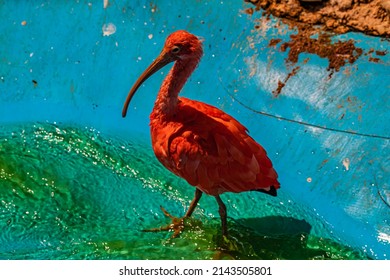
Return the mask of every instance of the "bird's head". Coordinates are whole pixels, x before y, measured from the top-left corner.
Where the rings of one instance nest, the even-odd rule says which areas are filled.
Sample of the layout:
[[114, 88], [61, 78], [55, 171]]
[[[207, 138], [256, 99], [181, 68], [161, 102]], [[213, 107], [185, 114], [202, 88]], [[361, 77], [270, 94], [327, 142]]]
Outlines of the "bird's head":
[[163, 49], [159, 55], [152, 63], [141, 75], [135, 83], [131, 89], [128, 95], [124, 105], [122, 113], [122, 117], [125, 117], [127, 112], [128, 107], [131, 100], [137, 90], [141, 85], [145, 81], [152, 75], [166, 65], [172, 62], [177, 61], [195, 60], [197, 63], [201, 57], [203, 53], [202, 40], [196, 36], [186, 31], [182, 30], [178, 30], [169, 35], [166, 40]]
[[170, 57], [173, 61], [177, 60], [194, 59], [200, 59], [203, 53], [202, 44], [202, 40], [196, 36], [184, 30], [179, 30], [169, 35], [166, 40], [162, 53]]

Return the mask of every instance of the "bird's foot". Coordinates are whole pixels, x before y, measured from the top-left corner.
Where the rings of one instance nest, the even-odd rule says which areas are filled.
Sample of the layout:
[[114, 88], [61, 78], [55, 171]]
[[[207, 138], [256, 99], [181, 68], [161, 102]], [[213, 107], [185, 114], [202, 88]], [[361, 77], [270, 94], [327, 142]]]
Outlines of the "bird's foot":
[[142, 230], [145, 232], [150, 232], [169, 231], [173, 231], [173, 234], [171, 238], [175, 238], [178, 237], [184, 228], [184, 221], [185, 217], [181, 218], [178, 218], [173, 216], [169, 213], [161, 206], [160, 207], [165, 216], [171, 219], [171, 223], [165, 226], [162, 226], [158, 228], [146, 229]]

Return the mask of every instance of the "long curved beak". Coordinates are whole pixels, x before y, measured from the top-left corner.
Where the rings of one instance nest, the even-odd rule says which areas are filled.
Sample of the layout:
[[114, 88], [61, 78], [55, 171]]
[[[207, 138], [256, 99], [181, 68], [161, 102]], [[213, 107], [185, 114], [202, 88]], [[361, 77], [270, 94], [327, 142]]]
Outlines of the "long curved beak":
[[163, 67], [171, 62], [175, 61], [174, 60], [171, 55], [170, 55], [166, 52], [163, 50], [160, 54], [152, 63], [141, 75], [134, 84], [130, 91], [124, 104], [124, 106], [122, 112], [122, 118], [126, 117], [128, 107], [132, 98], [137, 90], [142, 84], [145, 81], [156, 72]]

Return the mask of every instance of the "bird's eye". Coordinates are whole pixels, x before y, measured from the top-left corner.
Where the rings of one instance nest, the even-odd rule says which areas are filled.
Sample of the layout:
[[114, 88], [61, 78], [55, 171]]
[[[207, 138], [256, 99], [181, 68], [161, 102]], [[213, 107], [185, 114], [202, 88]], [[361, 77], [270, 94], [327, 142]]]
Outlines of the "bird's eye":
[[180, 51], [180, 47], [178, 46], [174, 46], [171, 50], [172, 53], [175, 54], [179, 53]]

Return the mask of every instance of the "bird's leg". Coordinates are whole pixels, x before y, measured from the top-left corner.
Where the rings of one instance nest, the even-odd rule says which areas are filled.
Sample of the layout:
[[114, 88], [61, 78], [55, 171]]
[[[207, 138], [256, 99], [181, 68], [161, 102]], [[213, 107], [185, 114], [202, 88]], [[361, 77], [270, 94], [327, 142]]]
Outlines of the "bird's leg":
[[160, 207], [165, 216], [169, 217], [172, 220], [170, 224], [157, 228], [148, 229], [143, 231], [147, 232], [151, 232], [166, 231], [173, 230], [174, 232], [172, 236], [172, 239], [176, 237], [181, 233], [184, 228], [184, 220], [189, 217], [191, 216], [197, 205], [203, 193], [198, 189], [196, 189], [195, 196], [190, 205], [189, 208], [183, 218], [178, 218], [173, 216], [169, 213], [161, 206]]
[[192, 201], [184, 217], [185, 218], [187, 218], [191, 216], [197, 205], [199, 201], [202, 196], [203, 192], [196, 188], [194, 199]]
[[221, 199], [219, 195], [218, 195], [216, 196], [215, 197], [217, 202], [219, 206], [219, 212], [221, 220], [222, 230], [223, 237], [228, 235], [227, 224], [227, 213], [226, 206], [222, 200]]

